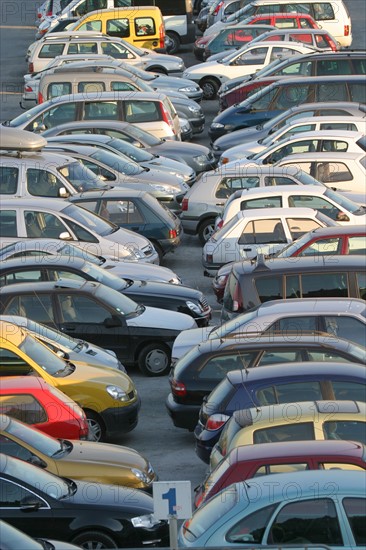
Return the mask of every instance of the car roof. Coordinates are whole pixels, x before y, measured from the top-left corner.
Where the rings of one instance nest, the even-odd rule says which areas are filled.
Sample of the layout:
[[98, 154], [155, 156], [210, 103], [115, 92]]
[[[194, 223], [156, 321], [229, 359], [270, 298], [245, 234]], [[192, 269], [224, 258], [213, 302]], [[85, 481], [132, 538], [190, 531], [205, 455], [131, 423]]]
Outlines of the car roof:
[[233, 448], [227, 455], [226, 460], [232, 464], [237, 462], [257, 459], [267, 459], [283, 457], [302, 456], [312, 457], [317, 455], [321, 457], [328, 455], [343, 455], [362, 458], [366, 451], [366, 446], [360, 442], [340, 440], [309, 440], [305, 441], [289, 441], [285, 443], [279, 442], [264, 443], [259, 445], [244, 445]]
[[301, 207], [295, 208], [284, 208], [273, 208], [267, 209], [259, 208], [240, 211], [235, 214], [236, 219], [246, 219], [257, 218], [266, 219], [268, 218], [288, 216], [299, 218], [300, 217], [314, 217], [315, 210], [311, 208]]
[[255, 188], [243, 189], [241, 195], [235, 199], [232, 200], [229, 204], [236, 202], [241, 201], [246, 198], [250, 199], [257, 196], [266, 195], [273, 196], [277, 194], [282, 195], [286, 195], [291, 194], [295, 192], [307, 195], [319, 194], [322, 195], [330, 188], [318, 185], [309, 185], [301, 186], [294, 184], [295, 185], [275, 186], [271, 186], [261, 187]]
[[[107, 91], [98, 93], [97, 97], [93, 97], [93, 101], [115, 101], [120, 99], [137, 101], [156, 100], [163, 100], [167, 97], [164, 93], [158, 92], [142, 92], [138, 91], [116, 92], [117, 91], [111, 92]], [[61, 103], [65, 103], [81, 101], [85, 101], [89, 98], [85, 97], [85, 93], [75, 93], [75, 94], [56, 97], [43, 103], [45, 107]]]
[[[11, 391], [17, 392], [21, 392], [26, 393], [27, 391], [30, 393], [34, 390], [39, 390], [44, 391], [49, 389], [48, 384], [42, 378], [35, 376], [1, 376], [1, 387], [0, 394]], [[8, 424], [8, 420], [4, 421], [5, 414], [0, 414], [0, 429], [4, 430], [4, 427]]]
[[293, 141], [302, 140], [306, 140], [310, 138], [315, 139], [327, 139], [325, 138], [334, 139], [351, 139], [353, 142], [365, 136], [362, 132], [358, 131], [340, 130], [314, 130], [316, 131], [302, 132], [300, 134], [292, 135], [287, 138], [277, 142], [280, 145]]
[[[360, 152], [342, 152], [338, 151], [320, 152], [295, 153], [282, 158], [275, 166], [280, 166], [284, 160], [293, 160], [293, 162], [303, 160], [308, 160], [313, 158], [316, 160], [324, 162], [328, 159], [335, 161], [348, 160], [356, 160], [360, 158], [365, 156], [366, 153], [360, 149]], [[303, 131], [300, 135], [304, 135]]]
[[[328, 83], [337, 82], [340, 80], [345, 81], [345, 75], [340, 75], [336, 76], [332, 75], [333, 76], [313, 76], [305, 80], [304, 77], [299, 77], [295, 78], [289, 77], [273, 84], [277, 86], [282, 82], [289, 86], [299, 84], [304, 84], [304, 82], [311, 84], [316, 84], [320, 82], [324, 82]], [[354, 82], [364, 84], [365, 79], [365, 75], [347, 75], [347, 83], [351, 83]]]
[[365, 378], [365, 366], [361, 364], [335, 361], [334, 363], [321, 361], [310, 361], [306, 362], [298, 361], [300, 362], [282, 363], [271, 364], [270, 368], [262, 368], [240, 369], [229, 371], [226, 375], [226, 379], [234, 386], [244, 386], [247, 384], [264, 381], [270, 384], [279, 384], [283, 378], [289, 378], [300, 379], [298, 383], [305, 382], [308, 378], [321, 377], [352, 377]]
[[[286, 128], [292, 126], [296, 124], [307, 122], [309, 123], [314, 122], [321, 122], [325, 123], [330, 122], [334, 123], [339, 122], [349, 122], [347, 123], [356, 122], [365, 122], [365, 130], [366, 128], [366, 112], [365, 115], [353, 116], [350, 120], [349, 115], [328, 115], [324, 116], [320, 115], [316, 116], [304, 116], [304, 118], [297, 118], [291, 121], [286, 123], [286, 125], [281, 127], [281, 130], [286, 130]], [[321, 130], [322, 132], [325, 130]]]
[[70, 206], [70, 203], [64, 201], [57, 198], [51, 198], [37, 197], [36, 201], [33, 197], [17, 197], [15, 198], [11, 198], [1, 199], [0, 210], [8, 208], [27, 207], [33, 210], [46, 210], [61, 211]]
[[[285, 315], [289, 313], [293, 313], [299, 315], [305, 315], [310, 313], [319, 314], [356, 314], [364, 316], [366, 321], [366, 302], [360, 299], [354, 298], [343, 298], [339, 297], [335, 298], [325, 297], [319, 298], [295, 298], [288, 300], [274, 300], [266, 302], [260, 305], [257, 310], [258, 316], [267, 315]], [[240, 315], [235, 319], [240, 320]]]
[[98, 190], [78, 193], [69, 198], [71, 202], [77, 201], [77, 199], [108, 199], [129, 198], [142, 198], [150, 193], [144, 191], [131, 189], [120, 187], [116, 187], [112, 189]]
[[[264, 165], [248, 164], [250, 163], [240, 166], [240, 176], [244, 177], [247, 176], [270, 175], [268, 176], [284, 175], [284, 170], [285, 169], [280, 170], [272, 165]], [[198, 181], [204, 181], [208, 177], [223, 177], [227, 175], [238, 175], [238, 167], [233, 165], [221, 164], [216, 169], [203, 173], [203, 174]], [[296, 167], [286, 167], [286, 172], [285, 173], [290, 175], [295, 176], [299, 173], [299, 169]], [[193, 187], [190, 189], [194, 189], [194, 185]]]
[[47, 141], [49, 144], [56, 143], [71, 143], [75, 142], [77, 145], [79, 141], [85, 142], [89, 141], [93, 143], [109, 143], [115, 139], [119, 139], [108, 135], [102, 134], [95, 134], [81, 133], [79, 134], [71, 134], [59, 136], [53, 136], [48, 138]]
[[309, 238], [315, 237], [320, 238], [328, 237], [333, 237], [337, 235], [346, 235], [344, 236], [353, 235], [366, 235], [366, 230], [363, 226], [349, 225], [338, 225], [340, 226], [319, 227], [312, 230], [308, 232]]
[[[68, 266], [77, 269], [82, 269], [83, 266], [90, 265], [87, 261], [80, 257], [56, 254], [54, 255], [48, 255], [46, 263], [47, 268], [55, 267]], [[37, 256], [30, 256], [26, 257], [11, 258], [2, 263], [0, 267], [0, 272], [19, 267], [22, 268], [27, 268], [28, 266], [41, 268], [40, 258]], [[35, 285], [35, 288], [38, 287], [38, 281]]]
[[[74, 279], [61, 279], [57, 281], [41, 281], [37, 282], [37, 293], [48, 292], [56, 290], [71, 292], [82, 292], [95, 293], [96, 290], [101, 284], [95, 281], [81, 281]], [[6, 285], [0, 288], [0, 294], [11, 294], [15, 292], [17, 294], [23, 294], [31, 292], [35, 293], [35, 287], [34, 283], [18, 283], [10, 285]]]

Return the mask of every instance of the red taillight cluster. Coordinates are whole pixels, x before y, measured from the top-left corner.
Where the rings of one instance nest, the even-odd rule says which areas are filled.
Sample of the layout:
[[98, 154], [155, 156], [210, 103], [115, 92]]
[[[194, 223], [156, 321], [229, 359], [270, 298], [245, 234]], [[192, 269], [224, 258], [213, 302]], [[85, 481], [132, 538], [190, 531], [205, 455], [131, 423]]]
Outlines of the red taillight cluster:
[[220, 229], [222, 228], [223, 224], [223, 220], [221, 219], [217, 224], [217, 228]]
[[169, 232], [169, 238], [171, 239], [175, 239], [177, 236], [177, 231], [174, 229], [170, 229]]
[[185, 384], [176, 380], [174, 378], [170, 380], [171, 387], [173, 395], [180, 396], [180, 397], [185, 396], [187, 392]]
[[41, 92], [39, 92], [38, 95], [38, 104], [40, 104], [44, 102], [44, 100], [43, 96]]
[[229, 416], [224, 414], [214, 414], [209, 417], [206, 423], [205, 428], [207, 430], [211, 431], [215, 431], [220, 428], [226, 423], [229, 418]]
[[39, 19], [42, 18], [42, 14], [40, 13], [38, 13], [37, 16]]
[[222, 0], [216, 7], [214, 10], [213, 14], [216, 15], [217, 15], [220, 9], [224, 3]]
[[200, 493], [195, 500], [195, 507], [198, 508], [201, 504], [203, 500], [203, 495], [204, 497], [203, 493]]
[[183, 198], [181, 205], [182, 209], [182, 211], [188, 211], [188, 207], [189, 199], [187, 198]]
[[31, 86], [28, 85], [24, 87], [24, 91], [27, 92], [32, 92], [33, 90]]
[[50, 17], [51, 15], [52, 17], [52, 9], [51, 9], [47, 11], [46, 16]]
[[349, 36], [350, 34], [350, 27], [349, 25], [345, 25], [344, 28], [344, 36]]
[[33, 73], [34, 71], [34, 65], [33, 63], [29, 63], [28, 66], [28, 71], [29, 73]]
[[164, 48], [165, 46], [165, 29], [163, 23], [159, 28], [159, 48]]
[[213, 263], [213, 256], [212, 254], [208, 254], [207, 253], [206, 258], [207, 263]]

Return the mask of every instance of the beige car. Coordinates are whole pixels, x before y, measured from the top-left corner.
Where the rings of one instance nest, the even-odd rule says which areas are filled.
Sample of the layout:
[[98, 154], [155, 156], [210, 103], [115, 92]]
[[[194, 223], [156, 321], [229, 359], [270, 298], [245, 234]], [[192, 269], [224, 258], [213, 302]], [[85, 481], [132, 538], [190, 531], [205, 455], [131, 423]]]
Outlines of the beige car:
[[359, 441], [364, 444], [366, 443], [366, 403], [358, 401], [302, 401], [306, 396], [302, 389], [297, 396], [294, 390], [292, 398], [295, 402], [270, 405], [236, 411], [226, 425], [222, 432], [219, 440], [213, 448], [210, 458], [210, 469], [213, 470], [221, 460], [225, 456], [235, 447], [255, 444], [276, 442], [335, 439]]

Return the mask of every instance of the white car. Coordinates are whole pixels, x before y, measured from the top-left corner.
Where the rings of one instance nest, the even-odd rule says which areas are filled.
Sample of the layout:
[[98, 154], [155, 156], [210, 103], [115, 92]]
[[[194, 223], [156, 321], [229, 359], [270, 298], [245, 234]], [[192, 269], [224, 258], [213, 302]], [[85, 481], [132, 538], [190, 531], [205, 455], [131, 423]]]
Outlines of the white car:
[[202, 260], [205, 275], [213, 276], [220, 267], [229, 262], [255, 258], [259, 254], [269, 255], [275, 253], [310, 230], [320, 227], [337, 225], [337, 223], [323, 214], [311, 208], [260, 208], [240, 211], [220, 229], [212, 235], [203, 247]]
[[251, 189], [242, 191], [240, 197], [234, 198], [233, 194], [227, 201], [221, 215], [216, 220], [216, 227], [218, 229], [224, 226], [240, 211], [245, 211], [249, 212], [253, 209], [264, 208], [277, 208], [308, 207], [316, 209], [340, 224], [366, 226], [366, 210], [354, 202], [344, 197], [338, 193], [326, 187], [314, 186], [307, 186], [299, 189], [298, 185], [273, 188]]
[[214, 99], [222, 83], [232, 78], [249, 75], [257, 71], [270, 63], [277, 58], [284, 57], [306, 53], [315, 52], [314, 48], [296, 42], [273, 41], [260, 43], [259, 42], [252, 46], [250, 43], [235, 51], [219, 61], [200, 63], [189, 68], [183, 72], [183, 77], [197, 82], [203, 90], [203, 94], [206, 99]]
[[297, 168], [300, 173], [306, 172], [325, 185], [351, 198], [356, 202], [362, 205], [366, 205], [366, 155], [364, 151], [354, 152], [344, 152], [333, 151], [329, 152], [305, 152], [301, 154], [292, 154], [283, 158], [273, 166], [292, 170]]
[[332, 152], [336, 154], [345, 152], [356, 153], [366, 152], [366, 136], [361, 132], [334, 130], [324, 130], [319, 131], [303, 132], [298, 135], [291, 135], [256, 154], [251, 154], [240, 156], [236, 152], [236, 155], [230, 156], [226, 153], [221, 157], [222, 162], [230, 166], [241, 165], [246, 163], [261, 164], [273, 164], [277, 163], [283, 158], [292, 154]]
[[222, 156], [231, 159], [258, 153], [278, 142], [289, 137], [304, 132], [312, 132], [328, 130], [350, 131], [354, 131], [366, 134], [366, 117], [353, 117], [350, 121], [350, 116], [325, 116], [298, 118], [290, 123], [283, 126], [275, 132], [270, 132], [268, 136], [257, 141], [250, 141], [246, 143], [229, 148]]

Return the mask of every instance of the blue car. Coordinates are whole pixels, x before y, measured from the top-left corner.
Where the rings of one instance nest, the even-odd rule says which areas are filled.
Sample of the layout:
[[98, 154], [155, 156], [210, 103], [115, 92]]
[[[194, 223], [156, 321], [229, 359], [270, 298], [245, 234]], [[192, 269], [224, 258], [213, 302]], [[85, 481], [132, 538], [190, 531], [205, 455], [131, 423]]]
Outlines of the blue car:
[[307, 471], [265, 475], [231, 485], [210, 499], [193, 513], [192, 518], [185, 521], [180, 530], [178, 543], [179, 547], [217, 547], [221, 548], [266, 545], [284, 546], [325, 545], [329, 548], [348, 550], [365, 546], [366, 505], [365, 496], [366, 475], [364, 471], [331, 470]]
[[199, 415], [199, 420], [194, 432], [196, 453], [204, 462], [209, 463], [212, 448], [218, 440], [227, 421], [236, 410], [275, 404], [305, 401], [330, 400], [351, 400], [366, 401], [366, 388], [365, 365], [340, 362], [310, 362], [287, 363], [275, 364], [264, 368], [246, 369], [230, 371], [210, 394], [201, 407]]

